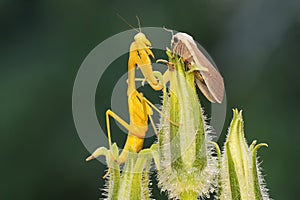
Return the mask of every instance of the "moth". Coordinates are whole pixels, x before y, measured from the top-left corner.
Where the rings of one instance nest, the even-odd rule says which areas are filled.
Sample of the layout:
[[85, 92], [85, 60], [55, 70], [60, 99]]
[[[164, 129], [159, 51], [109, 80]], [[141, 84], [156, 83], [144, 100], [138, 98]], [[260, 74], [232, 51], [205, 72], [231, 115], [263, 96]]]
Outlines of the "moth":
[[201, 91], [209, 101], [213, 103], [217, 102], [221, 104], [224, 96], [224, 81], [221, 75], [216, 69], [212, 63], [205, 54], [208, 54], [204, 50], [200, 51], [195, 42], [191, 36], [185, 33], [179, 32], [172, 36], [171, 44], [172, 52], [180, 56], [186, 64], [190, 70], [194, 70], [195, 80], [197, 85]]

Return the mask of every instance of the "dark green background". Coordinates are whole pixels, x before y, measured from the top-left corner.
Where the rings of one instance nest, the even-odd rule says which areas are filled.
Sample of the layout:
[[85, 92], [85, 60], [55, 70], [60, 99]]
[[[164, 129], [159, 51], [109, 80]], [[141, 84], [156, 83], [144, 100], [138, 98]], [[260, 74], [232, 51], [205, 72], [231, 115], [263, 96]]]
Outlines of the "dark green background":
[[[166, 27], [191, 34], [210, 53], [224, 77], [228, 100], [228, 108], [225, 127], [218, 143], [222, 144], [232, 115], [231, 108], [244, 109], [245, 130], [248, 141], [256, 140], [269, 143], [269, 148], [260, 150], [259, 154], [263, 161], [262, 166], [271, 196], [276, 199], [294, 200], [299, 198], [299, 160], [299, 115], [300, 111], [299, 102], [300, 80], [299, 76], [300, 28], [300, 1], [260, 0], [244, 1], [226, 0], [160, 1], [156, 0], [146, 1], [55, 0], [51, 1], [23, 0], [1, 0], [0, 5], [0, 96], [0, 139], [1, 143], [0, 188], [0, 199], [22, 199], [26, 200], [45, 199], [97, 199], [101, 196], [98, 189], [103, 183], [101, 178], [105, 166], [96, 161], [87, 164], [84, 160], [90, 153], [85, 149], [78, 136], [73, 122], [71, 105], [72, 89], [76, 73], [85, 57], [100, 42], [113, 35], [128, 29], [127, 25], [115, 15], [119, 13], [132, 24], [137, 25], [135, 15], [139, 16], [143, 26]], [[126, 71], [127, 56], [123, 56], [116, 62], [120, 63], [109, 71], [107, 80], [100, 84], [103, 94], [110, 94], [113, 84], [109, 80], [117, 77]], [[104, 126], [104, 112], [109, 106], [108, 101], [97, 108], [100, 123]], [[154, 190], [157, 199], [162, 199], [158, 195], [158, 190]], [[113, 133], [123, 135], [117, 128]], [[105, 96], [98, 90], [97, 97]]]

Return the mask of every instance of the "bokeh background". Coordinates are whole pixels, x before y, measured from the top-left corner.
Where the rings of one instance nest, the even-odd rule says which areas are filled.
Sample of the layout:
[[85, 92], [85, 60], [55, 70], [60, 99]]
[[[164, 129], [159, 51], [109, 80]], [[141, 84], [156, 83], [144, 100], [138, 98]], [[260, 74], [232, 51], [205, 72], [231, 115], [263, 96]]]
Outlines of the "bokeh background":
[[[77, 71], [85, 57], [94, 47], [107, 38], [129, 28], [116, 14], [117, 12], [136, 27], [135, 15], [139, 16], [143, 26], [161, 27], [165, 26], [172, 29], [189, 33], [208, 51], [218, 66], [225, 80], [228, 101], [226, 122], [218, 144], [222, 144], [232, 115], [231, 108], [237, 107], [244, 110], [245, 130], [249, 143], [254, 139], [269, 143], [269, 149], [260, 149], [263, 171], [271, 196], [275, 199], [294, 200], [299, 198], [299, 153], [300, 77], [299, 57], [300, 47], [300, 0], [268, 0], [264, 1], [256, 0], [241, 1], [231, 0], [218, 1], [214, 0], [159, 1], [85, 0], [56, 0], [50, 1], [26, 0], [1, 0], [0, 5], [0, 127], [0, 163], [0, 199], [22, 199], [27, 200], [43, 199], [72, 200], [87, 199], [97, 199], [101, 197], [100, 189], [103, 185], [102, 176], [106, 167], [97, 161], [86, 163], [85, 159], [89, 154], [78, 137], [72, 117], [72, 88]], [[100, 99], [109, 96], [114, 83], [113, 77], [121, 76], [126, 70], [127, 56], [123, 55], [107, 72], [107, 78], [102, 80], [97, 91], [97, 110], [100, 123], [104, 128], [104, 111], [110, 107], [109, 100], [101, 104]], [[114, 134], [120, 135], [120, 147], [124, 142], [125, 136], [118, 127], [113, 126]], [[153, 191], [156, 199], [165, 199], [156, 187]]]

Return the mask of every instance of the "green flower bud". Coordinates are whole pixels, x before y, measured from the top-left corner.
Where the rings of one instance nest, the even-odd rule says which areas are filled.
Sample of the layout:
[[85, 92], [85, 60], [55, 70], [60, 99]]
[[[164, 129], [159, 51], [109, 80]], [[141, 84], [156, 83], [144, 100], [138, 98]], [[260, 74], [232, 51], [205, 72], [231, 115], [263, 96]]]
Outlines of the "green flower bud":
[[241, 110], [240, 113], [237, 109], [233, 109], [233, 118], [228, 132], [227, 139], [224, 146], [224, 150], [222, 156], [222, 160], [220, 168], [220, 174], [219, 199], [224, 200], [266, 200], [270, 199], [265, 186], [263, 178], [261, 174], [259, 165], [257, 159], [257, 150], [263, 146], [267, 146], [267, 144], [260, 144], [256, 145], [256, 141], [253, 142], [249, 148], [246, 142], [244, 134], [244, 124]]
[[[211, 137], [208, 133], [210, 129], [206, 124], [196, 91], [194, 80], [194, 71], [186, 71], [184, 62], [176, 56], [167, 51], [170, 63], [170, 69], [164, 77], [168, 77], [170, 81], [169, 94], [164, 90], [162, 111], [169, 119], [161, 116], [161, 123], [158, 140], [159, 148], [161, 170], [158, 177], [159, 185], [163, 191], [167, 191], [170, 198], [191, 199], [195, 199], [198, 197], [207, 197], [214, 189], [216, 174], [218, 175], [216, 158], [212, 158], [212, 146], [210, 143]], [[179, 124], [175, 126], [172, 122]]]

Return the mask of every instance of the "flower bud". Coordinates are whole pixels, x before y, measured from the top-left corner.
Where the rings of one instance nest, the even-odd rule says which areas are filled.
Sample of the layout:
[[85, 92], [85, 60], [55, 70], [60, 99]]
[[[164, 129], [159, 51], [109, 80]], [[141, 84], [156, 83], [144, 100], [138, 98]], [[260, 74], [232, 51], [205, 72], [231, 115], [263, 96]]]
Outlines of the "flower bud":
[[216, 159], [212, 157], [212, 145], [210, 144], [211, 136], [209, 135], [210, 129], [206, 124], [196, 90], [194, 80], [194, 72], [185, 70], [185, 63], [175, 55], [167, 51], [169, 58], [170, 69], [167, 73], [170, 80], [170, 86], [168, 95], [164, 89], [162, 111], [169, 119], [161, 117], [161, 123], [158, 139], [161, 169], [158, 177], [159, 185], [163, 191], [168, 191], [169, 198], [186, 199], [195, 199], [198, 197], [207, 197], [214, 189], [216, 174], [218, 174], [216, 164]]
[[263, 178], [261, 174], [259, 165], [257, 159], [257, 151], [261, 146], [269, 146], [264, 143], [256, 145], [256, 140], [249, 147], [246, 142], [244, 134], [244, 124], [242, 116], [242, 111], [239, 112], [236, 108], [233, 111], [233, 118], [228, 132], [227, 139], [224, 146], [224, 150], [222, 156], [222, 160], [220, 168], [220, 175], [219, 198], [221, 200], [234, 200], [238, 199], [243, 200], [266, 200], [270, 199], [265, 186]]

